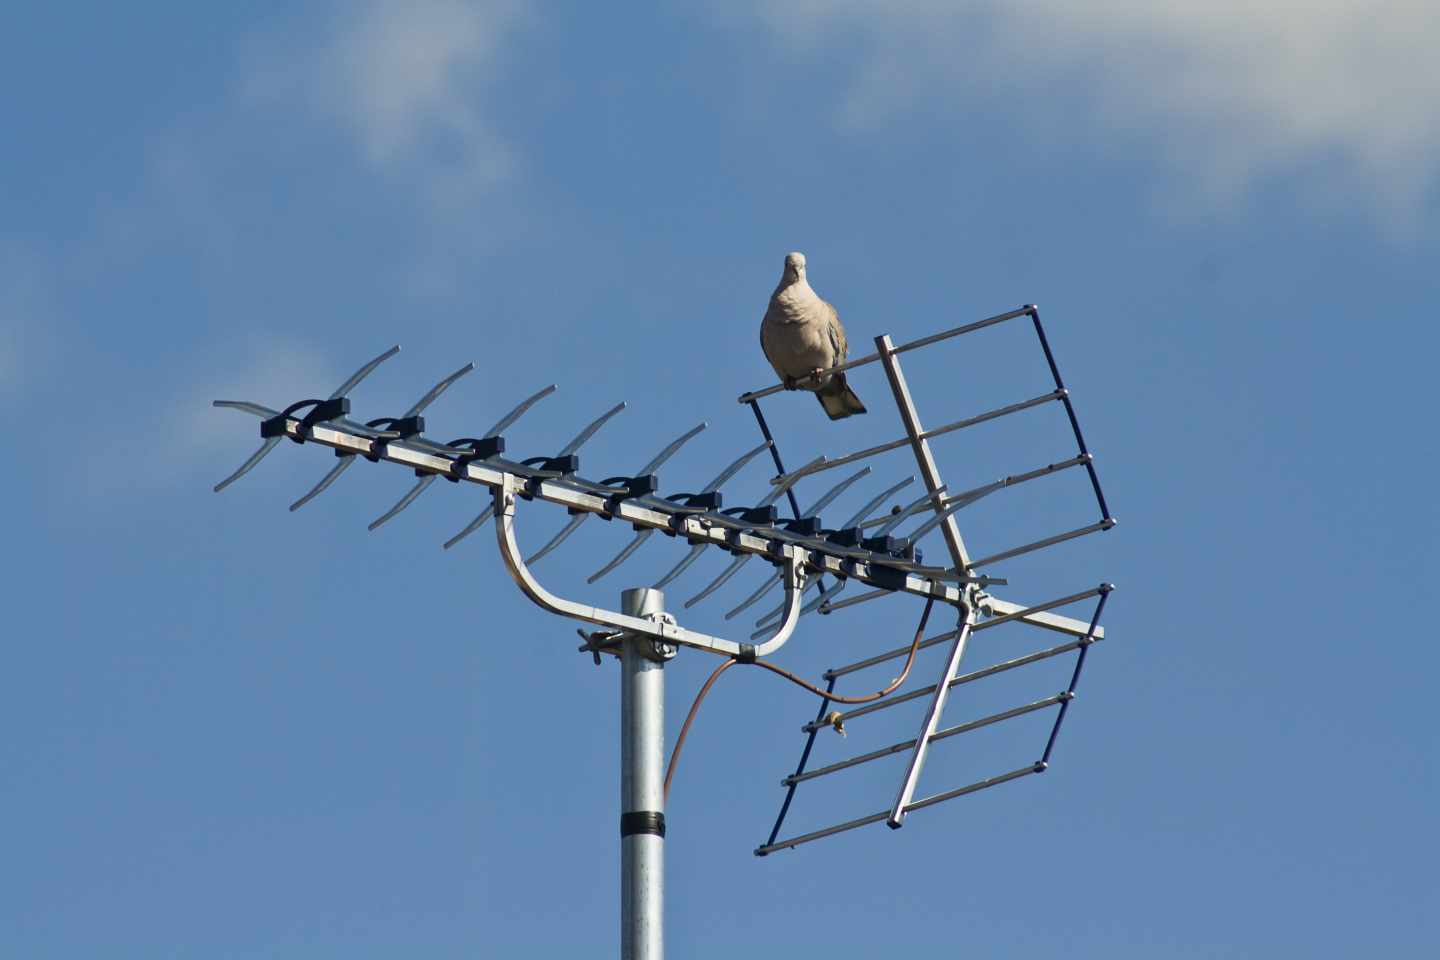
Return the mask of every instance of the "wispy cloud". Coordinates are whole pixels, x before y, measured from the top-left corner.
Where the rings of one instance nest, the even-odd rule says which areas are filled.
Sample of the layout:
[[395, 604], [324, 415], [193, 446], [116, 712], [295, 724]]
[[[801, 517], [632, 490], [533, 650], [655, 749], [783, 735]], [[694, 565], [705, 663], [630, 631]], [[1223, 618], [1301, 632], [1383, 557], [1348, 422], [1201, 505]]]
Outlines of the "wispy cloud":
[[437, 211], [452, 208], [490, 190], [513, 170], [514, 150], [493, 128], [487, 117], [486, 95], [495, 81], [504, 40], [525, 20], [524, 8], [511, 0], [370, 0], [341, 6], [314, 45], [257, 51], [245, 91], [258, 99], [302, 104], [339, 125], [356, 143], [368, 165], [378, 172], [397, 176], [422, 189]]
[[[1167, 3], [1143, 0], [798, 0], [775, 5], [756, 1], [749, 10], [794, 54], [854, 54], [855, 69], [838, 105], [841, 120], [862, 125], [879, 125], [899, 101], [996, 98], [1023, 91], [1022, 108], [1052, 122], [1058, 109], [1073, 110], [1076, 93], [1091, 102], [1099, 131], [1128, 145], [1136, 135], [1159, 146], [1170, 167], [1209, 196], [1235, 195], [1268, 178], [1293, 175], [1319, 164], [1346, 175], [1358, 201], [1396, 214], [1423, 198], [1440, 169], [1440, 70], [1434, 66], [1440, 41], [1440, 6], [1429, 0], [1179, 0]], [[1061, 121], [1065, 136], [1074, 136], [1074, 127]]]

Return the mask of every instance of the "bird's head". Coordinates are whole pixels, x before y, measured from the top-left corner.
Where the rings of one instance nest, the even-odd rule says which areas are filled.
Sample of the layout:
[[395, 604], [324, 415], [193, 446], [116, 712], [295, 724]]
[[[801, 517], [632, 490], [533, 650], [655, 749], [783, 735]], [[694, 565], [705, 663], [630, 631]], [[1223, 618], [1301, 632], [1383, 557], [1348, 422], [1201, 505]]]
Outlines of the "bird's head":
[[784, 285], [790, 284], [805, 278], [806, 264], [806, 259], [803, 253], [797, 252], [791, 252], [785, 257], [783, 275]]

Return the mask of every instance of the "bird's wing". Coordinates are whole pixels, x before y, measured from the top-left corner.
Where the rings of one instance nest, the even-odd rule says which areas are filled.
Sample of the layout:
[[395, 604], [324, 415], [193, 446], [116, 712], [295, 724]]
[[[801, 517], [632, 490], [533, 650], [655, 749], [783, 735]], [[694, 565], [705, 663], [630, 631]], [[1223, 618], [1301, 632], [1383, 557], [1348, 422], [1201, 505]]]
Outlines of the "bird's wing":
[[786, 376], [776, 358], [777, 354], [773, 352], [771, 340], [775, 333], [770, 319], [769, 308], [768, 309], [760, 327], [759, 335], [762, 351], [767, 360], [775, 371], [777, 376], [782, 379]]
[[848, 344], [844, 328], [833, 305], [827, 302], [822, 301], [828, 317], [828, 333], [835, 358], [832, 365], [838, 365], [846, 361], [848, 354]]

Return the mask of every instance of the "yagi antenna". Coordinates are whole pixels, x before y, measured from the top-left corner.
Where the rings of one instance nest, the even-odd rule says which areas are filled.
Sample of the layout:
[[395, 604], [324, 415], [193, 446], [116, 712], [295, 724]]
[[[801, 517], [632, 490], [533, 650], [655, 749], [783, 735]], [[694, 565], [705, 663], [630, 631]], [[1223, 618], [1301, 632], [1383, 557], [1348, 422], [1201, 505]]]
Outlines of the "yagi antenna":
[[[879, 822], [899, 829], [910, 814], [1048, 769], [1090, 647], [1105, 636], [1099, 621], [1113, 587], [1108, 583], [1028, 604], [993, 593], [1017, 574], [1001, 564], [1114, 526], [1068, 390], [1063, 383], [1036, 307], [1028, 306], [897, 345], [887, 335], [875, 338], [875, 352], [807, 377], [744, 394], [764, 440], [726, 465], [705, 486], [663, 490], [657, 472], [706, 427], [705, 421], [679, 435], [630, 475], [581, 474], [579, 449], [626, 406], [621, 402], [597, 416], [555, 454], [519, 458], [507, 451], [507, 433], [534, 404], [556, 391], [553, 383], [521, 401], [484, 433], [441, 442], [425, 437], [424, 410], [475, 367], [469, 363], [435, 384], [400, 416], [352, 420], [349, 394], [400, 347], [391, 347], [361, 367], [326, 399], [303, 399], [277, 410], [251, 401], [214, 401], [260, 419], [261, 447], [214, 489], [221, 491], [252, 470], [283, 439], [331, 448], [339, 461], [289, 508], [294, 511], [313, 500], [359, 460], [399, 465], [417, 477], [407, 493], [369, 525], [372, 530], [392, 520], [439, 480], [484, 488], [490, 504], [443, 545], [448, 550], [494, 517], [495, 541], [506, 569], [523, 594], [545, 610], [599, 629], [581, 630], [583, 651], [599, 665], [606, 653], [619, 659], [622, 682], [622, 954], [648, 958], [659, 957], [666, 796], [681, 747], [705, 692], [732, 665], [756, 665], [787, 679], [820, 699], [818, 712], [800, 727], [805, 740], [795, 769], [779, 779], [785, 793], [769, 837], [754, 850], [761, 857]], [[1030, 321], [1052, 381], [1042, 393], [925, 429], [900, 363], [901, 355], [1022, 318]], [[905, 435], [836, 458], [819, 453], [789, 472], [759, 403], [786, 388], [874, 365], [882, 370]], [[808, 613], [835, 614], [891, 595], [925, 599], [914, 640], [826, 671], [823, 689], [772, 662]], [[590, 585], [618, 569], [658, 532], [689, 547], [652, 586], [622, 591], [618, 611], [564, 595], [537, 579], [533, 566], [560, 548], [591, 515], [631, 529], [630, 540], [586, 579]], [[933, 443], [959, 443], [970, 426], [1056, 405], [1063, 409], [1077, 447], [1047, 464], [951, 487], [941, 476]], [[1099, 518], [1023, 543], [967, 544], [958, 518], [1005, 505], [1009, 489], [1084, 468]], [[923, 794], [919, 790], [929, 752], [966, 742], [966, 735], [1046, 713], [1053, 715], [1039, 758], [985, 777]], [[888, 760], [898, 765], [893, 792], [838, 821], [782, 836], [800, 786]], [[719, 617], [719, 633], [682, 626], [666, 608], [663, 589], [684, 574], [709, 547], [731, 555], [723, 571], [682, 604], [687, 612], [718, 592], [757, 556], [769, 569], [752, 592]], [[954, 700], [966, 709], [971, 684], [1075, 653], [1068, 683], [1001, 711], [946, 719]], [[691, 708], [666, 771], [661, 767], [663, 667], [682, 647], [723, 658]], [[914, 736], [873, 745], [850, 755], [828, 755], [841, 741], [825, 731], [865, 730], [882, 711], [919, 710]], [[1045, 631], [1051, 642], [1037, 650], [976, 665], [971, 639], [1008, 624], [1011, 633]], [[723, 489], [750, 463], [767, 451], [776, 471], [764, 495], [751, 505], [726, 505]], [[537, 551], [525, 557], [516, 534], [520, 515], [562, 507], [569, 518]], [[915, 472], [864, 493], [851, 493], [873, 470], [871, 459], [907, 449]], [[784, 600], [757, 618], [754, 631], [727, 637], [725, 625], [779, 586]], [[842, 694], [839, 687], [903, 658], [899, 675], [876, 693]], [[918, 652], [945, 650], [934, 678], [912, 676]], [[809, 484], [821, 472], [857, 464], [858, 468], [816, 495]], [[931, 610], [953, 610], [955, 627], [925, 636]], [[848, 496], [847, 518], [831, 528], [821, 513]], [[924, 488], [918, 497], [894, 502], [918, 478]], [[920, 541], [938, 531], [944, 547], [922, 550]], [[803, 511], [796, 493], [803, 482], [810, 503]], [[793, 514], [782, 520], [777, 505], [783, 497]], [[851, 621], [827, 619], [827, 634]]]

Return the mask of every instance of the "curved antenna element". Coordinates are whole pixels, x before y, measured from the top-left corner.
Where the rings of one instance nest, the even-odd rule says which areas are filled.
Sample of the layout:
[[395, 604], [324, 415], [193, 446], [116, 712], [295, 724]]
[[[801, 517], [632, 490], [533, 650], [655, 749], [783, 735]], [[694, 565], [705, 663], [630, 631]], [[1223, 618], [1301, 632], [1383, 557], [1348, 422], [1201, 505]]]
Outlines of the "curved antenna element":
[[704, 550], [708, 544], [694, 544], [689, 550], [685, 556], [666, 574], [654, 583], [654, 589], [662, 589], [675, 579], [693, 564]]
[[557, 385], [551, 384], [527, 398], [501, 418], [490, 430], [483, 434], [483, 438], [489, 438], [497, 436], [512, 425], [538, 401], [556, 391]]
[[329, 399], [337, 399], [347, 395], [352, 390], [383, 362], [399, 352], [401, 347], [397, 344], [382, 353], [364, 365], [346, 380], [331, 394]]
[[357, 460], [354, 454], [341, 457], [338, 461], [311, 490], [289, 506], [289, 511], [294, 512], [309, 502], [325, 490]]
[[627, 405], [625, 401], [621, 401], [592, 422], [577, 435], [573, 440], [560, 450], [558, 456], [567, 456], [573, 454], [586, 442], [610, 419], [625, 409]]
[[741, 469], [757, 456], [772, 446], [772, 442], [768, 440], [748, 451], [725, 468], [709, 483], [702, 488], [701, 493], [709, 493], [717, 491], [722, 485], [730, 480]]
[[[278, 444], [279, 437], [266, 439], [258, 450], [230, 475], [212, 488], [215, 493], [220, 492], [247, 473]], [[266, 419], [276, 416], [278, 412], [262, 405], [244, 401], [231, 401], [217, 400], [212, 402], [212, 407], [235, 409]]]
[[859, 526], [876, 509], [886, 500], [912, 483], [916, 478], [912, 475], [886, 489], [870, 500], [836, 529], [843, 530]]
[[740, 556], [735, 557], [722, 573], [706, 587], [689, 599], [684, 602], [684, 606], [687, 610], [706, 598], [736, 574], [753, 555], [748, 553]]
[[405, 509], [437, 479], [438, 475], [432, 474], [419, 479], [413, 487], [394, 505], [385, 513], [370, 523], [366, 529], [374, 531]]
[[269, 408], [259, 404], [243, 401], [227, 401], [217, 400], [212, 402], [212, 407], [235, 409], [252, 414], [260, 418], [265, 419], [278, 415], [278, 411]]
[[474, 370], [474, 363], [470, 362], [435, 384], [419, 401], [405, 412], [401, 419], [419, 415], [455, 382], [470, 372]]
[[493, 505], [487, 507], [459, 532], [442, 545], [443, 549], [448, 550], [463, 540], [485, 523], [494, 513]]
[[867, 466], [835, 485], [823, 495], [809, 508], [802, 512], [802, 517], [811, 517], [815, 516], [843, 493], [847, 489], [856, 482], [871, 472], [871, 468]]
[[213, 487], [213, 492], [220, 492], [254, 468], [279, 442], [282, 437], [272, 437], [265, 440], [257, 451], [248, 458], [236, 471]]
[[778, 577], [772, 575], [765, 580], [760, 587], [739, 605], [723, 615], [726, 620], [732, 619], [744, 610], [759, 600], [774, 587], [778, 581]]
[[880, 524], [874, 535], [878, 537], [887, 535], [908, 518], [928, 508], [935, 501], [942, 498], [946, 488], [942, 486], [933, 493], [927, 493], [913, 501], [900, 510], [894, 513]]
[[641, 476], [653, 473], [677, 452], [686, 442], [706, 429], [708, 425], [707, 421], [702, 421], [695, 427], [685, 433], [669, 444], [653, 458], [638, 470], [636, 474]]
[[904, 541], [907, 546], [912, 546], [951, 516], [967, 505], [969, 501], [962, 500], [951, 504], [943, 510], [939, 511], [904, 537]]
[[633, 540], [616, 555], [613, 559], [587, 578], [587, 583], [594, 583], [617, 567], [627, 559], [654, 533], [654, 529], [646, 529], [637, 532]]
[[778, 481], [772, 479], [773, 489], [760, 501], [759, 506], [768, 506], [773, 504], [803, 477], [806, 469], [823, 464], [827, 459], [823, 455], [815, 458], [798, 470], [794, 471]]
[[525, 560], [526, 564], [533, 564], [554, 550], [573, 534], [589, 515], [588, 513], [582, 513], [574, 516], [543, 546], [534, 554]]

